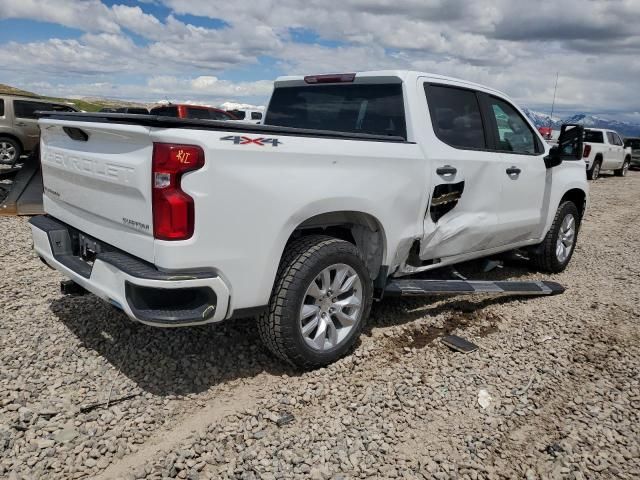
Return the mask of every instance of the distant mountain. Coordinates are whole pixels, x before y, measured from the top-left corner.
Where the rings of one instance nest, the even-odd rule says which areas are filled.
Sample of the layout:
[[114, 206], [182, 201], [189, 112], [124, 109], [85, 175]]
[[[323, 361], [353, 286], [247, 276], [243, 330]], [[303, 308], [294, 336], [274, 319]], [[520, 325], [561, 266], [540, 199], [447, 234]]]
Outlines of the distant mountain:
[[15, 95], [29, 97], [38, 97], [38, 95], [34, 93], [16, 88], [5, 84], [0, 84], [0, 94], [11, 95]]
[[574, 123], [584, 125], [585, 127], [602, 128], [614, 130], [627, 137], [640, 136], [640, 124], [635, 124], [628, 122], [624, 122], [616, 120], [612, 120], [597, 116], [583, 113], [579, 113], [560, 119], [551, 120], [549, 115], [526, 108], [522, 108], [524, 112], [534, 124], [537, 127], [547, 127], [551, 125], [553, 129], [559, 129], [563, 123]]
[[552, 120], [550, 116], [544, 113], [538, 112], [525, 107], [522, 109], [527, 116], [534, 124], [537, 128], [544, 127], [548, 127], [550, 126], [554, 129], [559, 129], [563, 121], [558, 119]]

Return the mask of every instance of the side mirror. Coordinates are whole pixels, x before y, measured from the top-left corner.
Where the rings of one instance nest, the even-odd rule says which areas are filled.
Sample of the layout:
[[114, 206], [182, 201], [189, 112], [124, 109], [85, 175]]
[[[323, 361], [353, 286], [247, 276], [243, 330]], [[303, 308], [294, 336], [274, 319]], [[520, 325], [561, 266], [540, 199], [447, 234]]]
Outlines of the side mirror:
[[562, 124], [561, 131], [558, 141], [558, 145], [551, 148], [549, 155], [545, 157], [544, 161], [547, 168], [552, 168], [562, 163], [562, 161], [578, 160], [582, 159], [584, 139], [584, 126], [576, 124]]
[[547, 169], [555, 167], [561, 164], [563, 160], [561, 154], [559, 146], [553, 146], [550, 150], [548, 155], [544, 159], [545, 165]]

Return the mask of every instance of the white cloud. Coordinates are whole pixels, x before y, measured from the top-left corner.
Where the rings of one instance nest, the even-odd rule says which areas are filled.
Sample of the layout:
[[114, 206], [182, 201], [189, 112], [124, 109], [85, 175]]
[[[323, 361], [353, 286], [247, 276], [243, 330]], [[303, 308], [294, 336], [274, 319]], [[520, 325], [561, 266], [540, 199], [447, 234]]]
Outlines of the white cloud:
[[113, 19], [108, 8], [98, 0], [73, 1], [65, 0], [0, 0], [0, 18], [26, 18], [54, 23], [87, 31], [98, 31], [115, 33], [120, 30], [118, 25]]
[[[145, 6], [105, 5], [98, 0], [0, 0], [0, 18], [28, 18], [78, 28], [86, 33], [75, 39], [0, 44], [0, 55], [6, 62], [5, 76], [25, 82], [41, 82], [43, 73], [51, 85], [63, 85], [71, 77], [80, 89], [92, 90], [91, 84], [102, 83], [105, 91], [131, 95], [192, 95], [202, 99], [207, 94], [237, 98], [268, 95], [270, 81], [232, 82], [221, 80], [229, 70], [251, 72], [265, 56], [275, 59], [275, 69], [285, 74], [392, 68], [412, 68], [464, 78], [497, 87], [526, 105], [542, 108], [550, 103], [556, 71], [560, 72], [557, 107], [590, 111], [629, 112], [638, 111], [637, 91], [640, 74], [640, 0], [567, 0], [560, 6], [554, 0], [540, 0], [534, 4], [526, 0], [379, 0], [252, 0], [251, 4], [218, 0], [145, 0], [170, 7], [171, 13], [163, 19], [144, 12]], [[207, 28], [187, 24], [178, 17], [185, 13], [224, 20], [223, 28]], [[145, 85], [121, 85], [118, 80], [127, 76], [144, 77]], [[314, 32], [301, 43], [291, 31]]]

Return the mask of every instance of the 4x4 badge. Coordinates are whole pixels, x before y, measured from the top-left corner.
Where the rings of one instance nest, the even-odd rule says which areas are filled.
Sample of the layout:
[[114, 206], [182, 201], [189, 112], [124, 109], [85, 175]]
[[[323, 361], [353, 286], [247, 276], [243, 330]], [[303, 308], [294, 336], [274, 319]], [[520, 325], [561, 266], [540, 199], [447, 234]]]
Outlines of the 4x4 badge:
[[255, 145], [264, 146], [269, 143], [273, 148], [279, 146], [282, 142], [277, 138], [270, 138], [258, 137], [256, 138], [244, 136], [225, 136], [220, 138], [220, 140], [225, 141], [231, 141], [237, 145]]

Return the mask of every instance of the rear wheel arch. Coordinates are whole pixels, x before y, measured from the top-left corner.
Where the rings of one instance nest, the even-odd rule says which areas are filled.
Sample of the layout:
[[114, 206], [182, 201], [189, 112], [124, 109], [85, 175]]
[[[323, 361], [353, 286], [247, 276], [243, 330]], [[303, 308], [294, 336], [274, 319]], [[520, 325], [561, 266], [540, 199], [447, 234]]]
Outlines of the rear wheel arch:
[[379, 220], [370, 214], [359, 211], [333, 211], [316, 215], [307, 219], [295, 228], [287, 241], [287, 245], [296, 239], [305, 236], [321, 234], [345, 240], [355, 245], [362, 254], [372, 279], [376, 278], [379, 274], [385, 257], [387, 244], [384, 230]]
[[20, 148], [21, 152], [25, 153], [25, 148], [23, 143], [20, 139], [20, 138], [10, 133], [0, 132], [0, 139], [5, 138], [9, 139], [17, 143], [17, 144]]

